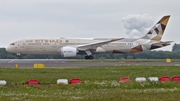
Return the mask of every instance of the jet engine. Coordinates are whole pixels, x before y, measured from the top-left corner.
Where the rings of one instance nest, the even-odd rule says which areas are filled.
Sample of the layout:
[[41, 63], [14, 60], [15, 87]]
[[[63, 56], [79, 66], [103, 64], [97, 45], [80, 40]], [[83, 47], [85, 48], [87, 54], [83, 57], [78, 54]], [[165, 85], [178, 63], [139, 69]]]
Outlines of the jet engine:
[[64, 57], [75, 57], [76, 56], [78, 51], [77, 52], [77, 48], [73, 47], [67, 46], [66, 47], [62, 47], [61, 50], [61, 55]]

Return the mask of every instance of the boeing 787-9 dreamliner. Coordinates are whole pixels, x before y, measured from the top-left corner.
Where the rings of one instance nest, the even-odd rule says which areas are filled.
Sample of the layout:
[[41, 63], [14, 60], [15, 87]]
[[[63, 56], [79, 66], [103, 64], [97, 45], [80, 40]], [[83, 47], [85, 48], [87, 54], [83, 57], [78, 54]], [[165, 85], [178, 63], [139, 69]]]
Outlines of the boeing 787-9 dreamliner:
[[93, 59], [93, 58], [92, 54], [109, 53], [117, 53], [122, 54], [129, 53], [133, 53], [146, 51], [163, 47], [169, 45], [173, 41], [161, 41], [161, 39], [163, 35], [169, 19], [171, 17], [169, 15], [162, 17], [159, 22], [158, 22], [142, 37], [137, 39], [125, 38], [103, 38], [83, 39], [71, 39], [67, 38], [51, 39], [24, 39], [16, 41], [10, 44], [5, 50], [12, 53], [16, 53], [19, 59], [22, 59], [21, 54], [60, 54], [64, 57], [74, 57], [78, 54], [86, 54], [85, 59]]

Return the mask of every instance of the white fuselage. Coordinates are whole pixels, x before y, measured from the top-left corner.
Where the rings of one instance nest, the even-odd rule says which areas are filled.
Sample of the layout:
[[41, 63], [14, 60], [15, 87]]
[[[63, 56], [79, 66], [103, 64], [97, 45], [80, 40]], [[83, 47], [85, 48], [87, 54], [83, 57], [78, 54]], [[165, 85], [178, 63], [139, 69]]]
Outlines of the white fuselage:
[[[99, 42], [103, 40], [86, 39], [23, 39], [25, 40], [20, 40], [15, 42], [8, 46], [6, 50], [9, 52], [23, 54], [60, 54], [61, 52], [61, 48], [66, 46], [70, 46], [75, 47], [79, 45], [84, 45], [96, 42]], [[106, 53], [104, 52], [112, 53], [113, 50], [120, 50], [125, 53], [129, 53], [131, 48], [134, 44], [133, 42], [116, 41], [98, 47], [97, 49], [93, 50], [92, 49], [92, 53]]]

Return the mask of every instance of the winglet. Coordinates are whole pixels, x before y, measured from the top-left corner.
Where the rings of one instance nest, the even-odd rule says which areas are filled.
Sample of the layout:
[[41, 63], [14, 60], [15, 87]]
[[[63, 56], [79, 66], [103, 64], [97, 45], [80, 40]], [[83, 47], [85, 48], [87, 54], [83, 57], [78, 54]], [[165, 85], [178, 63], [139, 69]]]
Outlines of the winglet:
[[170, 17], [170, 15], [169, 15], [162, 17], [159, 22], [156, 23], [150, 30], [143, 38], [146, 39], [154, 40], [155, 41], [159, 41], [157, 42], [161, 41], [161, 39], [164, 33], [166, 27], [169, 19]]

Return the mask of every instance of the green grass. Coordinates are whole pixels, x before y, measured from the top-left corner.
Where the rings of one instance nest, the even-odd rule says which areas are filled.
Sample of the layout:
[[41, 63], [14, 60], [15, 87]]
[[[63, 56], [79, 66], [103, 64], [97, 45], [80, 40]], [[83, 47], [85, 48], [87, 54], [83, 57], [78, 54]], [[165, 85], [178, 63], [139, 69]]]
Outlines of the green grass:
[[[180, 82], [173, 82], [173, 81], [165, 83], [157, 82], [150, 82], [148, 81], [141, 83], [134, 82], [136, 77], [142, 77], [142, 76], [147, 78], [153, 76], [159, 77], [162, 76], [168, 76], [172, 77], [175, 76], [180, 75], [180, 70], [179, 72], [180, 67], [176, 66], [167, 67], [165, 66], [150, 66], [152, 67], [146, 66], [108, 66], [106, 67], [79, 67], [57, 68], [34, 69], [32, 68], [21, 68], [17, 69], [13, 68], [0, 68], [0, 79], [8, 81], [8, 85], [4, 86], [0, 86], [0, 99], [3, 101], [52, 101], [62, 101], [66, 100], [79, 101], [83, 101], [87, 100], [92, 101], [124, 101], [177, 101], [177, 99], [180, 99], [179, 92], [180, 94]], [[64, 78], [69, 80], [73, 78], [81, 78], [82, 82], [81, 84], [74, 85], [68, 84], [70, 85], [57, 85], [56, 82], [57, 79], [64, 79]], [[28, 79], [37, 79], [41, 81], [41, 85], [26, 85]], [[131, 82], [125, 83], [119, 83], [119, 77], [131, 77]]]

